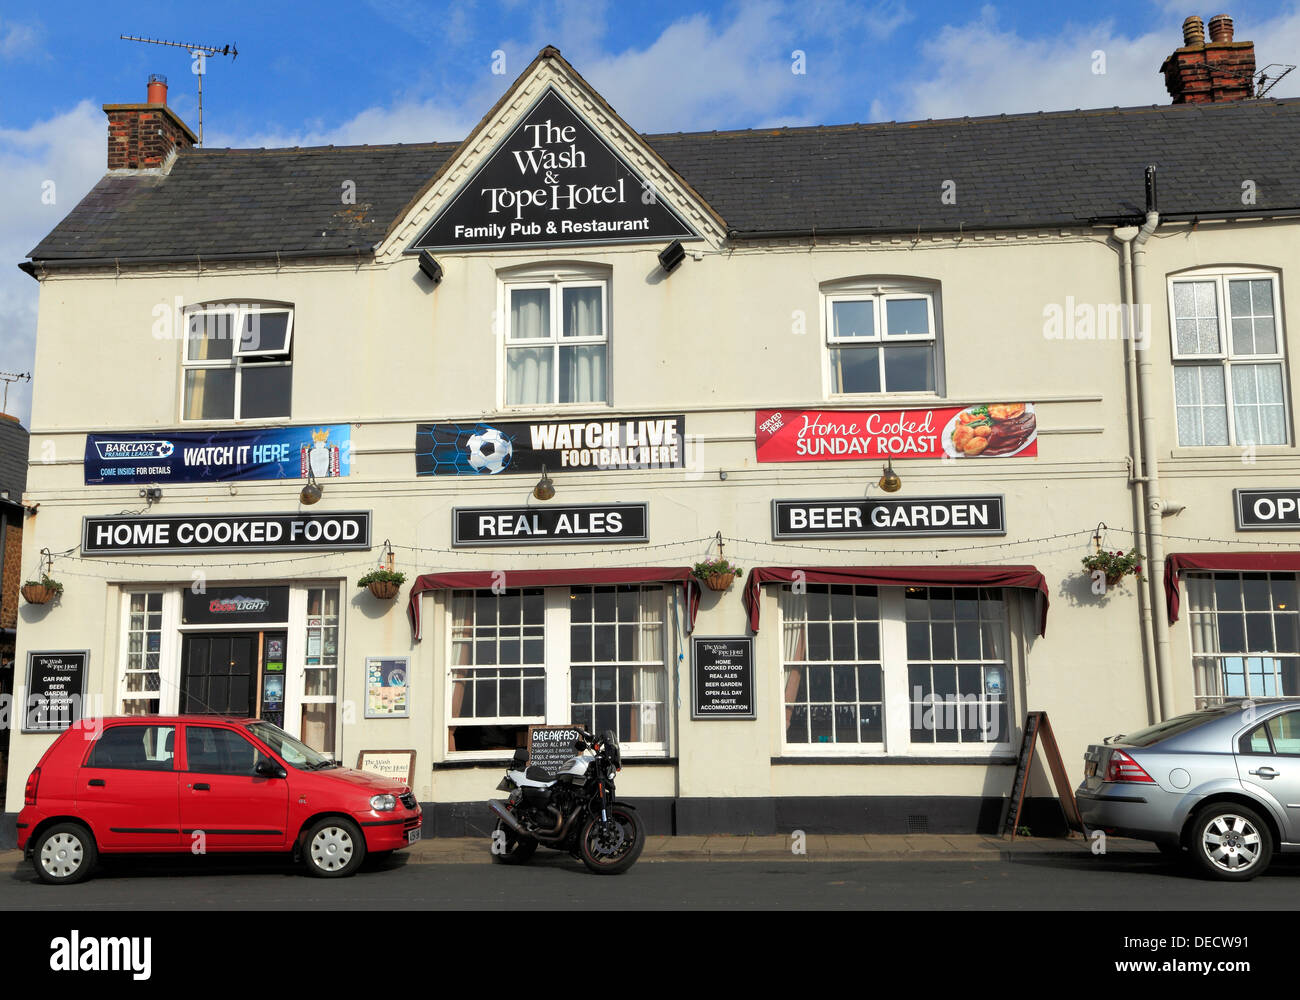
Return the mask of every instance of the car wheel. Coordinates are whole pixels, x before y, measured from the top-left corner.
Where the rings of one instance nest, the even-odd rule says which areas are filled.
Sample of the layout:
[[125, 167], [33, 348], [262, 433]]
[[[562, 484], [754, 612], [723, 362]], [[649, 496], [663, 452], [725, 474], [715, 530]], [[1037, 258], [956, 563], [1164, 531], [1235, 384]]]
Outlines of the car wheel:
[[75, 823], [59, 823], [44, 831], [33, 846], [33, 860], [36, 872], [41, 881], [51, 884], [71, 884], [83, 881], [88, 877], [97, 859], [97, 849], [93, 836], [85, 827]]
[[1219, 880], [1246, 881], [1262, 873], [1269, 865], [1272, 853], [1272, 838], [1268, 827], [1258, 814], [1251, 809], [1229, 802], [1207, 807], [1197, 815], [1192, 832], [1192, 852], [1201, 870], [1210, 877]]
[[366, 854], [364, 839], [356, 824], [344, 818], [331, 817], [319, 821], [310, 828], [304, 838], [302, 851], [308, 873], [316, 877], [331, 878], [345, 877], [353, 874], [361, 864]]

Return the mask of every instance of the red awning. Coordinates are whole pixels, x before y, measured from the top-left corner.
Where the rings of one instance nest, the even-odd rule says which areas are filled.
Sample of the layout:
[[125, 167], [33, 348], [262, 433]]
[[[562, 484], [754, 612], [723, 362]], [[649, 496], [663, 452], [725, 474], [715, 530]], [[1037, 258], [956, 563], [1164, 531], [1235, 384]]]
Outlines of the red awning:
[[468, 571], [432, 573], [419, 576], [412, 586], [408, 603], [408, 615], [416, 642], [422, 639], [421, 596], [427, 591], [457, 589], [487, 589], [503, 584], [510, 588], [544, 587], [550, 586], [681, 583], [687, 610], [687, 632], [693, 631], [700, 598], [699, 584], [689, 567], [625, 567], [621, 568], [548, 569], [507, 571]]
[[882, 566], [762, 567], [752, 568], [747, 578], [743, 597], [751, 630], [757, 634], [759, 626], [759, 599], [761, 585], [769, 583], [791, 583], [798, 580], [808, 583], [896, 586], [1022, 588], [1037, 591], [1040, 607], [1039, 635], [1044, 635], [1048, 608], [1048, 588], [1044, 575], [1031, 565], [1015, 566]]
[[1254, 552], [1207, 553], [1180, 553], [1168, 555], [1165, 562], [1164, 583], [1167, 604], [1168, 620], [1171, 625], [1178, 621], [1180, 606], [1179, 573], [1191, 570], [1245, 572], [1300, 572], [1300, 552]]

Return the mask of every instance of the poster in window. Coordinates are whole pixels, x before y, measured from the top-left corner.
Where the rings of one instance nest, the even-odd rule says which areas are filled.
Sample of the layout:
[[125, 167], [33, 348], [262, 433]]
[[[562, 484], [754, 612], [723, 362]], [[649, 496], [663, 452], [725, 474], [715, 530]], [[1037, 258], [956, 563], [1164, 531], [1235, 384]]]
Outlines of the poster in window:
[[267, 639], [267, 657], [270, 659], [278, 659], [284, 656], [283, 648], [284, 641], [281, 639]]
[[321, 653], [322, 640], [319, 632], [309, 632], [307, 646], [307, 655], [310, 657], [319, 657]]
[[368, 657], [366, 661], [366, 695], [365, 718], [408, 718], [410, 713], [408, 679], [409, 658], [403, 657], [392, 658]]

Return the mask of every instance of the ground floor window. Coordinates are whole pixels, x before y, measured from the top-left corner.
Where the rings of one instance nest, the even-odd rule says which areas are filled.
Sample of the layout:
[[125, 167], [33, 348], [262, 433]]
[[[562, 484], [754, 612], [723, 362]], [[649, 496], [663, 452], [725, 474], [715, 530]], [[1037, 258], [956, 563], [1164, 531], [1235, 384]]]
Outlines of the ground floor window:
[[795, 753], [982, 753], [1006, 747], [1011, 741], [1009, 703], [1009, 628], [1006, 597], [1002, 590], [983, 588], [894, 588], [846, 585], [787, 585], [780, 590], [785, 748]]
[[1220, 704], [1224, 698], [1250, 698], [1261, 699], [1300, 696], [1300, 610], [1297, 606], [1297, 573], [1242, 572], [1238, 573], [1189, 573], [1186, 577], [1192, 645], [1196, 703], [1198, 708]]
[[124, 659], [122, 670], [121, 711], [123, 715], [137, 715], [158, 714], [161, 709], [161, 665], [163, 626], [163, 591], [129, 592], [125, 597]]
[[667, 688], [665, 658], [665, 591], [659, 586], [619, 585], [583, 587], [453, 591], [450, 598], [448, 718], [448, 751], [458, 753], [495, 752], [525, 746], [529, 725], [579, 725], [596, 732], [612, 729], [625, 749], [643, 753], [667, 752]]

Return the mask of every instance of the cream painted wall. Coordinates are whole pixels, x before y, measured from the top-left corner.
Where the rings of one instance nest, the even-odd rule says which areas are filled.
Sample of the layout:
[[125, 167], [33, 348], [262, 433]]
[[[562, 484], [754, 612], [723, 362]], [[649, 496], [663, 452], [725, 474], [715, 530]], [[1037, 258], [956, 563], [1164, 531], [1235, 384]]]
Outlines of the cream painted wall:
[[[686, 413], [687, 470], [555, 475], [560, 501], [647, 501], [651, 543], [628, 553], [602, 546], [449, 552], [452, 505], [523, 503], [533, 482], [526, 475], [469, 482], [413, 475], [416, 422], [539, 413], [496, 408], [502, 349], [495, 327], [499, 269], [544, 261], [542, 254], [439, 255], [447, 276], [435, 291], [418, 274], [414, 261], [168, 270], [48, 277], [42, 282], [27, 502], [41, 506], [24, 531], [24, 570], [35, 573], [41, 548], [62, 552], [78, 543], [82, 516], [139, 508], [138, 487], [82, 486], [85, 433], [179, 427], [180, 339], [154, 337], [155, 308], [209, 301], [287, 300], [295, 306], [293, 424], [354, 423], [353, 475], [327, 483], [319, 510], [373, 509], [375, 542], [391, 539], [407, 574], [450, 568], [510, 569], [598, 565], [686, 565], [703, 556], [715, 531], [731, 539], [726, 554], [743, 565], [1033, 563], [1047, 576], [1052, 604], [1046, 637], [1023, 634], [1028, 656], [1016, 664], [1015, 709], [1048, 711], [1073, 779], [1085, 744], [1148, 722], [1148, 696], [1133, 581], [1100, 600], [1091, 594], [1078, 566], [1094, 526], [1104, 520], [1112, 544], [1130, 546], [1132, 522], [1122, 342], [1046, 338], [1043, 311], [1052, 305], [1119, 303], [1119, 257], [1101, 230], [767, 246], [708, 252], [664, 279], [652, 246], [553, 256], [610, 268], [612, 414]], [[754, 409], [824, 406], [820, 284], [864, 274], [933, 280], [940, 288], [947, 391], [944, 400], [922, 395], [837, 401], [842, 406], [917, 406], [1024, 399], [1038, 405], [1039, 457], [952, 462], [906, 459], [896, 463], [906, 495], [1006, 494], [1006, 539], [894, 539], [775, 545], [769, 540], [772, 498], [863, 496], [881, 470], [863, 462], [758, 465], [754, 453]], [[343, 726], [341, 756], [349, 762], [360, 749], [416, 748], [416, 794], [425, 802], [490, 798], [499, 768], [431, 771], [426, 765], [445, 757], [445, 659], [438, 600], [425, 597], [426, 638], [412, 642], [404, 601], [381, 606], [353, 583], [378, 556], [376, 552], [321, 554], [279, 565], [204, 560], [210, 581], [341, 580], [345, 606], [341, 700], [356, 702], [355, 720]], [[1011, 769], [968, 765], [770, 766], [780, 747], [777, 617], [769, 597], [757, 646], [758, 717], [754, 722], [690, 721], [689, 653], [680, 668], [672, 766], [631, 768], [624, 782], [627, 795], [725, 796], [1006, 793]], [[1280, 269], [1289, 337], [1296, 318], [1289, 282], [1300, 266], [1293, 224], [1162, 229], [1147, 247], [1165, 496], [1189, 505], [1165, 530], [1224, 543], [1167, 542], [1166, 550], [1252, 549], [1257, 541], [1300, 541], [1288, 532], [1237, 534], [1232, 526], [1232, 487], [1293, 485], [1300, 466], [1295, 447], [1259, 449], [1255, 465], [1242, 465], [1240, 454], [1174, 448], [1164, 275], [1199, 263], [1252, 263]], [[117, 689], [117, 585], [143, 581], [189, 583], [193, 566], [181, 558], [153, 557], [129, 566], [74, 555], [56, 559], [54, 575], [67, 585], [61, 602], [40, 609], [24, 604], [18, 638], [18, 698], [22, 698], [28, 649], [91, 648], [92, 691]], [[248, 482], [233, 489], [169, 484], [155, 513], [289, 511], [297, 506], [291, 486]], [[410, 721], [361, 719], [365, 655], [412, 655], [414, 705]], [[744, 633], [740, 586], [721, 596], [706, 593], [697, 626], [702, 636]], [[7, 811], [21, 808], [21, 781], [51, 738], [14, 734]], [[1190, 650], [1184, 621], [1171, 630], [1178, 709], [1191, 708]], [[1289, 384], [1300, 374], [1290, 355]]]

